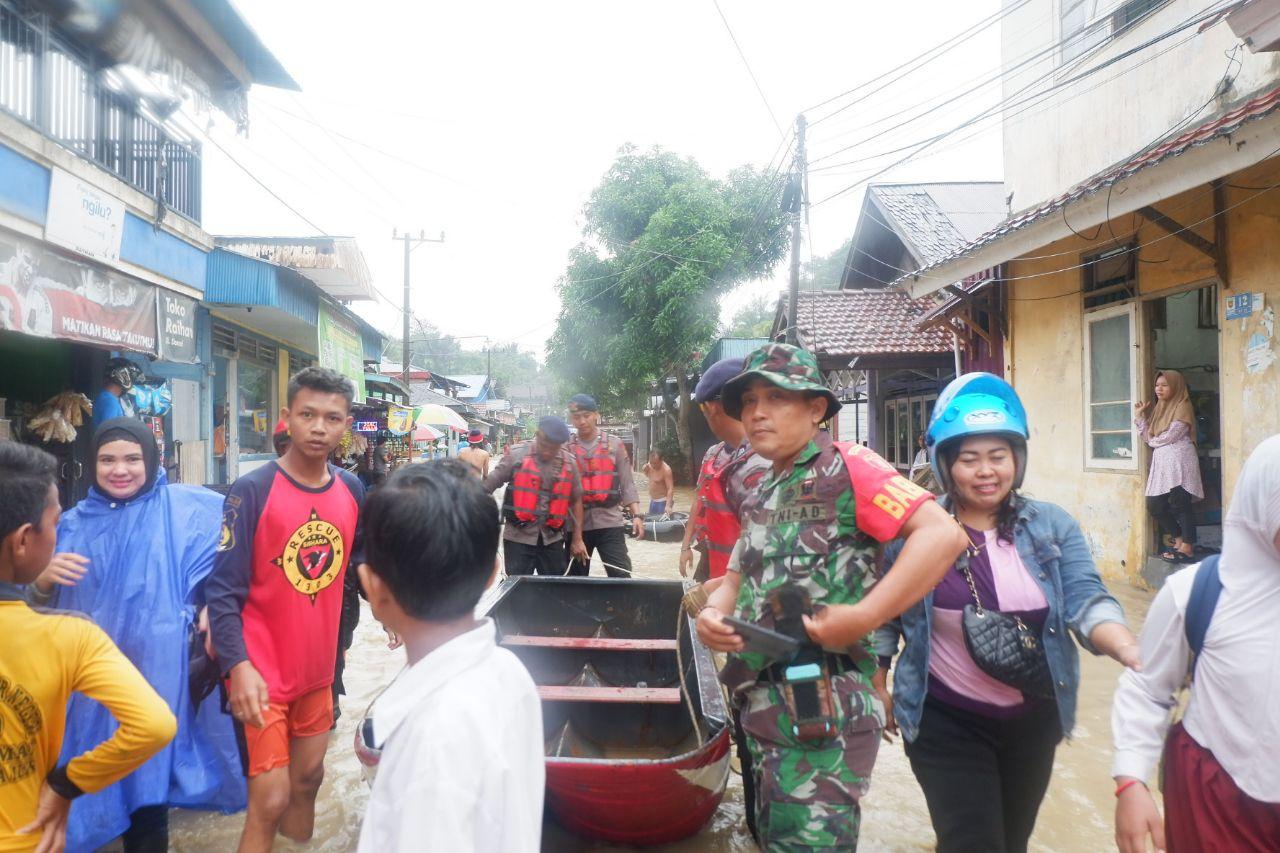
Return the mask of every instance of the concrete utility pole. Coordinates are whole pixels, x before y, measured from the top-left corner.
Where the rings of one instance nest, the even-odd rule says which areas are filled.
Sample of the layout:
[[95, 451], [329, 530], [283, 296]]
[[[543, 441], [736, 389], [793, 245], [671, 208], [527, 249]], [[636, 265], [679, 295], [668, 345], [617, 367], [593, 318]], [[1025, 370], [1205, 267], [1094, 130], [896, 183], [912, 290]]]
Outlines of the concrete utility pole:
[[443, 230], [438, 238], [425, 238], [425, 232], [421, 231], [418, 237], [412, 237], [407, 230], [402, 237], [398, 236], [397, 229], [393, 229], [393, 240], [402, 239], [404, 244], [404, 253], [403, 270], [404, 274], [403, 287], [403, 320], [402, 369], [403, 381], [407, 389], [410, 384], [410, 321], [411, 317], [410, 298], [410, 254], [413, 248], [423, 243], [444, 243], [445, 235]]
[[792, 185], [786, 197], [791, 218], [791, 261], [786, 342], [795, 345], [799, 344], [797, 327], [798, 299], [800, 276], [801, 231], [807, 168], [805, 145], [806, 119], [802, 113], [796, 120], [797, 147], [791, 180]]

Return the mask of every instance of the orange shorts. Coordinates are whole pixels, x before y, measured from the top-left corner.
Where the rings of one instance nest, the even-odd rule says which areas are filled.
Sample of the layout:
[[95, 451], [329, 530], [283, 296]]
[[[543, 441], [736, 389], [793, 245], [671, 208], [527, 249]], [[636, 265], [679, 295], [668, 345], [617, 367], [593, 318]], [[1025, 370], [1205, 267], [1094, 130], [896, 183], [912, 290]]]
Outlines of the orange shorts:
[[280, 767], [287, 767], [290, 763], [290, 741], [294, 739], [327, 734], [333, 726], [333, 699], [331, 686], [326, 686], [301, 696], [288, 703], [270, 703], [263, 714], [264, 724], [262, 728], [236, 723], [237, 733], [241, 737], [242, 758], [246, 775], [251, 778]]

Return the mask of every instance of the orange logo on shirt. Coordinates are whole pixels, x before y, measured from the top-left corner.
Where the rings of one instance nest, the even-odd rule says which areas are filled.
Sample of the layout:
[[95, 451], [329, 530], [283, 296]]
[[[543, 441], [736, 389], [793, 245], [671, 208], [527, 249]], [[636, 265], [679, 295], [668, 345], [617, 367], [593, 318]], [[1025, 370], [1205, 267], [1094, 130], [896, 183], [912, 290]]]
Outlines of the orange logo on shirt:
[[313, 508], [309, 520], [295, 530], [286, 543], [283, 553], [271, 562], [283, 569], [286, 578], [299, 593], [309, 596], [313, 604], [318, 593], [332, 584], [340, 573], [345, 557], [345, 548], [342, 536], [337, 527], [321, 519]]

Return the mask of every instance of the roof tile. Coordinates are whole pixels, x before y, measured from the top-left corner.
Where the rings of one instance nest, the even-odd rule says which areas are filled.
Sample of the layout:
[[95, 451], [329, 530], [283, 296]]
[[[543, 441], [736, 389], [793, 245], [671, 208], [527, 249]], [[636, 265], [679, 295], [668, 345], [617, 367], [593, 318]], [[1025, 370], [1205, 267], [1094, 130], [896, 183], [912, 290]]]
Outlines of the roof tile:
[[817, 353], [842, 357], [896, 354], [936, 354], [952, 351], [952, 341], [949, 333], [939, 327], [916, 331], [914, 325], [932, 304], [925, 300], [913, 300], [900, 290], [853, 290], [800, 292], [797, 307], [798, 321], [796, 325], [801, 344]]

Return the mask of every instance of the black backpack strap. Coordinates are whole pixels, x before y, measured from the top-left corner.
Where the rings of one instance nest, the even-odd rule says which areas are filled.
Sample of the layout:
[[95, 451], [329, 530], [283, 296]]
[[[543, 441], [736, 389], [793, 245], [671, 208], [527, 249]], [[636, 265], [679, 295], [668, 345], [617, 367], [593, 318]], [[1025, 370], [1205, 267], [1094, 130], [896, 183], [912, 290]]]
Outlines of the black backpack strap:
[[1188, 601], [1184, 619], [1185, 635], [1192, 653], [1191, 672], [1193, 674], [1205, 641], [1207, 633], [1222, 587], [1219, 571], [1220, 555], [1215, 554], [1203, 560], [1197, 569]]

